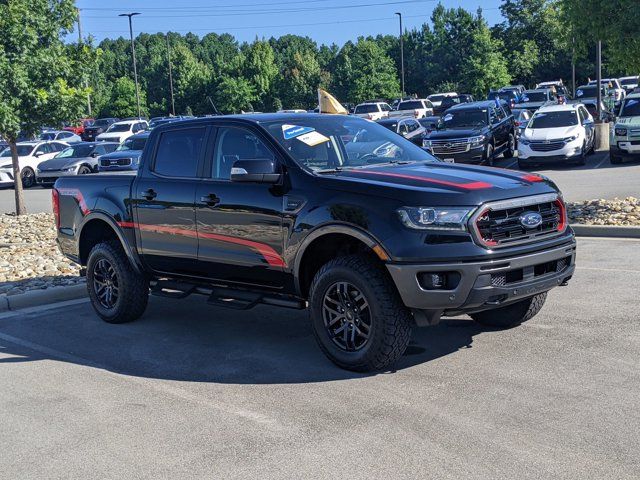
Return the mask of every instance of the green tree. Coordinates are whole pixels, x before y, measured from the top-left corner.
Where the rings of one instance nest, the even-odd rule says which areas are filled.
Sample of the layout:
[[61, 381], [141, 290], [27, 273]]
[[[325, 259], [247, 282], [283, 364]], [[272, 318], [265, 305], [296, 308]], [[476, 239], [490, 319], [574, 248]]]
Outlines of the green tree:
[[21, 177], [16, 142], [20, 132], [29, 135], [36, 134], [42, 125], [60, 124], [63, 120], [78, 119], [85, 113], [88, 90], [82, 86], [82, 81], [94, 59], [93, 53], [89, 46], [78, 45], [74, 47], [64, 46], [63, 37], [72, 30], [77, 13], [73, 0], [7, 0], [0, 2], [0, 99], [0, 135], [6, 139], [11, 150], [15, 185], [15, 195], [16, 211], [18, 215], [26, 213], [22, 191]]
[[215, 95], [215, 101], [217, 108], [226, 113], [237, 113], [241, 110], [248, 110], [256, 97], [255, 91], [253, 86], [247, 79], [240, 77], [225, 77], [218, 83]]
[[265, 41], [257, 40], [251, 44], [247, 45], [243, 48], [244, 59], [243, 66], [243, 77], [247, 79], [253, 87], [259, 105], [264, 106], [268, 99], [266, 98], [272, 91], [274, 81], [278, 73], [278, 68], [275, 62], [275, 54], [270, 44]]
[[[110, 90], [109, 100], [100, 113], [100, 116], [122, 118], [138, 116], [137, 108], [135, 84], [131, 78], [125, 76], [116, 79]], [[145, 115], [149, 114], [146, 108], [146, 95], [144, 90], [140, 88], [140, 93], [141, 114]]]

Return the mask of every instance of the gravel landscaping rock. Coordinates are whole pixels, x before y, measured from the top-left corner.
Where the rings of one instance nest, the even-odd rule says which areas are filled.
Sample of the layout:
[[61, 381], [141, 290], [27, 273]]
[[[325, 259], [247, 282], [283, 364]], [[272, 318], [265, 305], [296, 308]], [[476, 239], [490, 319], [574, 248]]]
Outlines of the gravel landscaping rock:
[[568, 210], [568, 215], [570, 223], [593, 225], [628, 226], [640, 226], [640, 199], [633, 197], [628, 197], [624, 199], [616, 198], [612, 200], [598, 199], [581, 202], [576, 202], [567, 204]]

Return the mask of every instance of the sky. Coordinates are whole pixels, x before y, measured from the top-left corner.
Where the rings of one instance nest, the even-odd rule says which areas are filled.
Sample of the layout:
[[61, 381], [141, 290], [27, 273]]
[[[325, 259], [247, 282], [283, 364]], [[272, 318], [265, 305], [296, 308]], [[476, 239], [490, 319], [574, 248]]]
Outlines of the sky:
[[[393, 13], [402, 12], [404, 27], [408, 29], [419, 26], [428, 21], [431, 13], [437, 4], [437, 0], [206, 0], [114, 0], [107, 2], [92, 0], [77, 0], [76, 4], [80, 10], [83, 36], [92, 35], [98, 42], [105, 38], [129, 37], [127, 17], [118, 17], [119, 13], [138, 12], [142, 14], [133, 18], [135, 35], [142, 32], [151, 33], [172, 31], [182, 33], [192, 32], [201, 37], [208, 33], [232, 33], [239, 41], [251, 41], [257, 38], [277, 37], [287, 34], [307, 35], [320, 44], [334, 43], [341, 45], [360, 36], [383, 34], [397, 35], [399, 31], [398, 17]], [[501, 21], [499, 9], [500, 0], [441, 0], [446, 8], [460, 7], [475, 12], [480, 5], [490, 26]]]

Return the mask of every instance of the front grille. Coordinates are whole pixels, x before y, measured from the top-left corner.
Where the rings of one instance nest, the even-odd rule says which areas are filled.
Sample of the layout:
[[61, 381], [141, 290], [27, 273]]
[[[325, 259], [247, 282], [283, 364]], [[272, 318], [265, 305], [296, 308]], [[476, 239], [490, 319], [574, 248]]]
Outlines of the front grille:
[[[516, 244], [533, 242], [556, 234], [565, 228], [565, 216], [564, 205], [559, 198], [538, 203], [516, 205], [503, 208], [487, 208], [475, 217], [474, 231], [480, 243], [487, 247], [496, 248]], [[526, 227], [521, 219], [528, 213], [538, 213], [542, 220], [540, 224], [534, 227]]]
[[468, 143], [467, 139], [456, 139], [454, 140], [447, 140], [431, 141], [431, 147], [433, 154], [439, 155], [454, 154], [458, 154], [468, 152], [470, 148], [470, 144]]
[[131, 165], [133, 159], [129, 158], [120, 158], [118, 159], [101, 159], [100, 163], [102, 167], [117, 166], [127, 166]]
[[551, 141], [549, 142], [531, 142], [530, 145], [531, 150], [539, 152], [547, 152], [562, 149], [565, 145], [565, 141]]
[[571, 263], [571, 257], [567, 257], [562, 259], [556, 260], [499, 273], [491, 274], [491, 285], [495, 287], [503, 287], [523, 281], [537, 279], [544, 276], [552, 274], [561, 273], [567, 269]]

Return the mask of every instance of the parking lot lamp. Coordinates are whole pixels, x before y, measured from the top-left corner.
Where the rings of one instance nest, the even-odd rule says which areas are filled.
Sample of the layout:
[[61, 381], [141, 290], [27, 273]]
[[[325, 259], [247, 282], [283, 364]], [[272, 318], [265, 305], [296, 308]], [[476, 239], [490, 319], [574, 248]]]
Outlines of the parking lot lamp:
[[134, 12], [128, 13], [119, 14], [119, 16], [124, 17], [128, 17], [129, 23], [130, 34], [133, 62], [134, 76], [136, 91], [136, 98], [137, 104], [138, 118], [142, 117], [141, 116], [140, 102], [138, 81], [136, 60], [135, 49], [135, 44], [133, 35], [132, 22], [132, 17], [141, 14], [138, 12]]
[[399, 16], [400, 40], [400, 48], [401, 70], [401, 83], [402, 93], [401, 98], [405, 98], [405, 74], [404, 65], [403, 42], [403, 31], [402, 16], [401, 12], [394, 13]]

